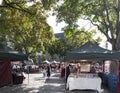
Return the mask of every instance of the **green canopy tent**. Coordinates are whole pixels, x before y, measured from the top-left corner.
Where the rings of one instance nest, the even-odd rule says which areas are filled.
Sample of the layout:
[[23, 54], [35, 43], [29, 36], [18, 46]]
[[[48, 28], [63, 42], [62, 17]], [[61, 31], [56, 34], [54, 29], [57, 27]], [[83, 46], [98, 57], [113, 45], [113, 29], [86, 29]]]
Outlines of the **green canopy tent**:
[[[69, 61], [75, 62], [83, 60], [90, 60], [90, 62], [93, 62], [91, 60], [102, 60], [101, 63], [102, 61], [104, 65], [104, 60], [120, 60], [120, 52], [116, 51], [114, 51], [102, 48], [97, 45], [90, 42], [88, 42], [86, 43], [80, 47], [72, 51], [67, 52], [66, 54], [65, 61], [67, 62], [71, 62]], [[65, 72], [65, 78], [66, 76], [66, 70]], [[114, 63], [113, 61], [112, 63]], [[103, 68], [104, 70], [104, 67]], [[116, 68], [117, 70], [117, 67]]]
[[97, 45], [90, 42], [87, 42], [87, 43], [76, 49], [72, 51], [67, 52], [66, 54], [65, 61], [78, 60], [105, 60], [116, 59], [120, 59], [120, 52], [109, 50], [102, 48]]
[[17, 53], [19, 52], [13, 50], [13, 49], [2, 44], [0, 44], [0, 72], [1, 70], [0, 77], [1, 77], [0, 80], [0, 87], [4, 86], [5, 85], [12, 84], [12, 79], [13, 81], [12, 77], [11, 68], [11, 63], [9, 62], [14, 61], [23, 61], [28, 59], [28, 58], [25, 54], [21, 53]]
[[16, 51], [15, 51], [11, 48], [4, 45], [0, 44], [0, 60], [8, 58], [9, 59], [11, 60], [9, 61], [21, 61], [28, 60], [28, 59], [27, 55], [23, 54], [24, 53], [20, 53]]

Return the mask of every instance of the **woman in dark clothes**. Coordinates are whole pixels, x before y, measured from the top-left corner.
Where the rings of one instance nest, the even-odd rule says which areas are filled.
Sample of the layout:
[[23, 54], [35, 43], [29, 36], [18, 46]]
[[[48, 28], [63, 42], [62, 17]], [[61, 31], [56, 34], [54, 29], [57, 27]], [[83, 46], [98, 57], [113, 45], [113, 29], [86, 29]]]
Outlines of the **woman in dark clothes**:
[[50, 65], [48, 63], [47, 68], [47, 77], [49, 78], [51, 74], [50, 71]]
[[67, 83], [67, 79], [70, 74], [70, 65], [69, 65], [67, 66], [66, 67], [66, 81]]

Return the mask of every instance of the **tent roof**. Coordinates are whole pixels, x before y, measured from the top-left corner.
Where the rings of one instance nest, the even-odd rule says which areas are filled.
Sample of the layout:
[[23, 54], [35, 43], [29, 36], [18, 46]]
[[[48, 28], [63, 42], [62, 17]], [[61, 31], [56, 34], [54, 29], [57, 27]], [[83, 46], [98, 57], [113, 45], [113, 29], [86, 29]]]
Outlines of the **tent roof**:
[[55, 61], [50, 62], [53, 64], [59, 64], [61, 62], [58, 62], [54, 60]]
[[28, 58], [25, 54], [21, 53], [17, 53], [19, 52], [13, 50], [13, 49], [2, 44], [0, 44], [0, 60], [7, 58], [8, 58], [12, 61], [21, 61], [29, 59]]
[[49, 64], [51, 63], [47, 60], [42, 61], [44, 62], [40, 62], [43, 64]]
[[87, 43], [76, 49], [72, 51], [66, 53], [66, 58], [65, 59], [66, 61], [73, 60], [87, 60], [100, 59], [102, 60], [105, 59], [103, 60], [108, 59], [120, 59], [120, 52], [109, 50], [102, 48], [97, 45], [90, 42]]

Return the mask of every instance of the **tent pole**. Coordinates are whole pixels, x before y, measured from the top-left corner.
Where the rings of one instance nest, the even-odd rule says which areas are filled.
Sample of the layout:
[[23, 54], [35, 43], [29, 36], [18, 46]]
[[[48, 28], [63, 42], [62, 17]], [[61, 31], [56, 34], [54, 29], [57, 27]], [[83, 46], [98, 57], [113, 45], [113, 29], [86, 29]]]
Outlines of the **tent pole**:
[[29, 66], [28, 68], [28, 85], [29, 83]]
[[66, 89], [66, 82], [67, 84], [66, 79], [66, 63], [65, 66], [65, 91]]
[[103, 60], [103, 74], [105, 71], [105, 60]]
[[11, 79], [11, 86], [13, 86], [13, 79], [12, 70], [12, 66], [10, 61], [10, 67]]

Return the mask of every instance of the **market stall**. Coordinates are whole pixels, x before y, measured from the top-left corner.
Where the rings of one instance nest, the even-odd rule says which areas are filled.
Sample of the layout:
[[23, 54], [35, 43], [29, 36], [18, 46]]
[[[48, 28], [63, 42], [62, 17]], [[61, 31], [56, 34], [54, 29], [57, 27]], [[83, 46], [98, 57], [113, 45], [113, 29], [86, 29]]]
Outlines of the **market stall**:
[[[81, 73], [77, 74], [77, 78], [76, 79], [76, 74], [72, 75], [74, 77], [71, 77], [71, 73], [68, 77], [66, 86], [70, 89], [68, 90], [77, 89], [87, 89], [98, 90], [96, 91], [101, 92], [101, 90], [102, 78], [100, 77], [95, 77], [98, 76], [99, 72], [104, 73], [104, 61], [107, 60], [112, 60], [111, 62], [115, 64], [119, 62], [117, 61], [120, 60], [120, 52], [109, 50], [102, 48], [97, 45], [90, 42], [87, 43], [76, 49], [72, 51], [70, 51], [66, 53], [66, 57], [65, 59], [67, 64], [69, 64], [71, 62], [78, 63], [82, 63], [87, 64], [85, 63], [90, 62], [90, 66], [91, 68], [87, 70], [91, 70], [89, 71], [87, 71], [87, 73], [83, 71], [83, 72], [80, 70], [79, 72]], [[80, 69], [85, 70], [87, 68], [81, 65]], [[96, 83], [93, 83], [90, 81], [95, 80]], [[92, 76], [90, 77], [89, 78], [89, 74], [91, 74], [92, 72]], [[83, 74], [85, 74], [85, 77], [80, 76]], [[115, 70], [112, 69], [112, 70], [115, 74]], [[116, 70], [118, 67], [118, 65], [116, 65]], [[99, 61], [101, 65], [98, 65], [99, 63]], [[116, 72], [117, 74], [117, 69]], [[95, 74], [96, 76], [93, 75]], [[95, 78], [90, 78], [93, 77]], [[82, 86], [81, 84], [82, 81]], [[98, 64], [96, 64], [97, 62]], [[87, 85], [86, 83], [87, 81]]]
[[11, 69], [12, 71], [11, 66], [11, 62], [14, 61], [20, 61], [27, 60], [27, 56], [25, 54], [19, 53], [16, 51], [15, 51], [9, 47], [6, 46], [2, 44], [0, 44], [0, 87], [2, 87], [6, 85], [13, 84], [13, 78], [12, 73]]
[[[71, 90], [77, 90], [75, 89], [79, 90], [77, 89], [82, 90], [95, 90], [99, 92], [100, 93], [101, 93], [102, 89], [101, 88], [102, 81], [100, 77], [99, 77], [97, 72], [98, 70], [99, 69], [95, 69], [95, 71], [91, 71], [91, 68], [93, 68], [93, 64], [90, 64], [93, 62], [89, 61], [83, 62], [79, 61], [78, 63], [74, 63], [74, 65], [71, 65], [71, 63], [69, 63], [70, 67], [70, 72], [71, 72], [67, 78], [66, 87], [66, 89]], [[95, 66], [97, 64], [94, 64], [94, 68]], [[100, 70], [100, 65], [99, 68]]]

